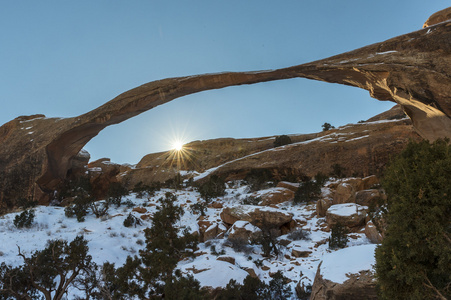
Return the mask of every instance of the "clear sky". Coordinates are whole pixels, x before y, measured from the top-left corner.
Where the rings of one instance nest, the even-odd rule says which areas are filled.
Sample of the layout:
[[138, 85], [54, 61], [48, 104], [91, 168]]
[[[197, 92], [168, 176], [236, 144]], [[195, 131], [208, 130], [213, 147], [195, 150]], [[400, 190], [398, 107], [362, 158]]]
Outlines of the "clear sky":
[[[188, 1], [118, 0], [22, 0], [14, 1], [0, 0], [0, 124], [4, 123], [20, 115], [42, 113], [49, 117], [67, 117], [79, 115], [99, 106], [125, 91], [147, 82], [170, 77], [228, 71], [248, 71], [286, 67], [328, 57], [419, 29], [431, 13], [447, 7], [446, 1], [402, 0], [393, 1], [335, 0], [223, 0]], [[137, 163], [144, 154], [171, 149], [171, 140], [178, 138], [188, 141], [224, 137], [255, 137], [285, 134], [319, 132], [324, 121], [339, 126], [368, 118], [391, 107], [392, 102], [381, 102], [371, 98], [365, 90], [303, 79], [286, 80], [198, 93], [177, 99], [103, 131], [86, 146], [93, 159], [109, 157], [116, 162]]]

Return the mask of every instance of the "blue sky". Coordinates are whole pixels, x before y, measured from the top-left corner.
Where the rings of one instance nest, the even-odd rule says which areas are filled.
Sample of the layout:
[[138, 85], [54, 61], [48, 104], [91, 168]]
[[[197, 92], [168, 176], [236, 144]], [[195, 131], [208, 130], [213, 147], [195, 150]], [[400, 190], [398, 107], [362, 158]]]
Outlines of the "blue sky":
[[[419, 29], [430, 14], [448, 6], [442, 0], [425, 1], [299, 0], [267, 1], [263, 0], [153, 1], [77, 0], [6, 1], [0, 0], [0, 104], [0, 124], [19, 116], [40, 113], [50, 117], [69, 117], [84, 113], [110, 100], [120, 93], [147, 82], [169, 77], [228, 71], [247, 71], [287, 67], [331, 56]], [[186, 142], [221, 137], [255, 137], [285, 134], [318, 132], [325, 121], [338, 126], [368, 118], [391, 107], [392, 102], [380, 102], [369, 97], [368, 92], [355, 88], [301, 79], [287, 80], [204, 92], [177, 99], [103, 131], [86, 146], [93, 159], [109, 157], [116, 162], [137, 163], [142, 156], [148, 153], [171, 149], [171, 139], [180, 138]]]

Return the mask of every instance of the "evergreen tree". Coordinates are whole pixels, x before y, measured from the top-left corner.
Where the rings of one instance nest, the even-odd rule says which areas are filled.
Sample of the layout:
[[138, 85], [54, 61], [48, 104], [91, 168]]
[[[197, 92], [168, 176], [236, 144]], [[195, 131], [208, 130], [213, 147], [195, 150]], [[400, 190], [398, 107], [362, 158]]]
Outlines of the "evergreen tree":
[[81, 236], [77, 236], [72, 242], [68, 243], [62, 240], [55, 240], [49, 241], [45, 249], [36, 251], [29, 257], [25, 256], [19, 248], [19, 256], [23, 258], [24, 264], [21, 266], [13, 268], [2, 263], [0, 267], [0, 296], [4, 299], [9, 299], [13, 297], [17, 299], [36, 299], [43, 298], [47, 300], [60, 300], [67, 292], [68, 288], [74, 285], [76, 279], [89, 276], [91, 271], [95, 270], [96, 266], [88, 252], [87, 241]]
[[185, 231], [179, 236], [180, 229], [175, 226], [183, 214], [183, 210], [180, 206], [175, 206], [176, 196], [170, 193], [166, 193], [165, 198], [159, 199], [161, 205], [159, 210], [154, 214], [152, 227], [145, 229], [146, 249], [140, 252], [142, 260], [145, 266], [142, 270], [144, 280], [154, 288], [153, 294], [161, 294], [164, 290], [161, 283], [170, 283], [174, 281], [173, 272], [178, 262], [185, 257], [192, 256], [194, 251], [197, 246], [197, 237]]
[[207, 202], [208, 202], [213, 198], [219, 197], [225, 195], [225, 188], [226, 188], [224, 179], [216, 175], [211, 175], [208, 180], [208, 181], [203, 184], [199, 186], [198, 190], [202, 198]]
[[384, 239], [381, 246], [376, 249], [376, 271], [382, 299], [451, 299], [451, 147], [447, 141], [439, 140], [431, 144], [425, 140], [419, 143], [411, 142], [398, 158], [392, 162], [386, 170], [382, 184], [388, 196], [385, 218], [387, 225]]
[[331, 226], [331, 235], [329, 238], [329, 248], [332, 249], [338, 249], [346, 247], [348, 241], [348, 237], [347, 235], [348, 231], [346, 227], [339, 223], [337, 223]]
[[329, 123], [326, 122], [322, 125], [323, 131], [327, 131], [336, 128]]
[[305, 203], [310, 201], [314, 201], [318, 199], [321, 193], [321, 186], [318, 182], [310, 180], [309, 181], [303, 182], [301, 183], [296, 191], [294, 196], [293, 203], [296, 204]]

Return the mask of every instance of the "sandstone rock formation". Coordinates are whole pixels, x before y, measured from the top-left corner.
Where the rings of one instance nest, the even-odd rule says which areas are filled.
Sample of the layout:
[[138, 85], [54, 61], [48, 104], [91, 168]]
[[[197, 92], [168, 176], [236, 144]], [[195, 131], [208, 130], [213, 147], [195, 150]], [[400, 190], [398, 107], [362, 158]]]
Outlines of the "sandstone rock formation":
[[0, 204], [13, 206], [18, 197], [31, 197], [46, 203], [56, 187], [70, 172], [74, 159], [84, 145], [106, 127], [121, 122], [148, 110], [182, 96], [206, 90], [224, 88], [224, 87], [300, 77], [358, 87], [369, 91], [370, 95], [379, 100], [387, 100], [399, 103], [412, 120], [414, 127], [421, 136], [432, 140], [444, 137], [451, 137], [451, 42], [451, 23], [447, 21], [433, 25], [421, 30], [318, 61], [281, 69], [251, 72], [231, 72], [172, 78], [151, 82], [126, 92], [103, 105], [85, 114], [71, 118], [46, 118], [42, 115], [16, 118], [0, 127], [0, 183], [2, 187], [0, 193]]
[[345, 203], [341, 204], [337, 204], [333, 205], [327, 210], [326, 215], [326, 221], [330, 226], [338, 223], [350, 228], [357, 227], [364, 225], [367, 214], [367, 208], [354, 203]]
[[271, 173], [275, 180], [286, 180], [287, 177], [299, 179], [306, 176], [314, 177], [318, 172], [325, 174], [330, 174], [332, 165], [337, 164], [343, 167], [347, 176], [356, 175], [361, 177], [380, 173], [393, 155], [397, 154], [406, 146], [410, 139], [419, 141], [419, 137], [414, 131], [408, 119], [402, 119], [389, 122], [372, 122], [356, 124], [342, 127], [321, 134], [316, 138], [305, 142], [295, 143], [279, 148], [273, 148], [230, 161], [216, 168], [212, 174], [224, 177], [228, 180], [245, 178], [246, 174], [252, 169], [264, 169]]
[[224, 208], [221, 213], [220, 216], [224, 223], [231, 225], [238, 221], [245, 221], [251, 223], [251, 224], [260, 228], [268, 227], [271, 228], [279, 228], [284, 225], [291, 222], [292, 218], [292, 214], [272, 208], [268, 207], [262, 207], [247, 205], [243, 205], [240, 207], [236, 207], [232, 208], [228, 207]]
[[353, 247], [342, 249], [323, 256], [323, 261], [319, 264], [312, 288], [310, 300], [339, 300], [344, 299], [348, 300], [373, 299], [378, 299], [374, 275], [373, 266], [375, 262], [374, 255], [375, 245], [362, 245]]

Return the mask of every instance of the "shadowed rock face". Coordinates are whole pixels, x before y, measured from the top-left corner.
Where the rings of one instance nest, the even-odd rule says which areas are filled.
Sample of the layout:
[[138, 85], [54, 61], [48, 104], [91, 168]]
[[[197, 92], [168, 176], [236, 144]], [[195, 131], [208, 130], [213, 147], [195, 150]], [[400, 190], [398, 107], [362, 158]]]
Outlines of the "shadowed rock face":
[[423, 137], [431, 140], [451, 136], [451, 22], [442, 22], [418, 31], [322, 60], [282, 69], [252, 72], [233, 72], [182, 77], [165, 79], [148, 83], [124, 93], [94, 110], [76, 117], [63, 119], [49, 118], [39, 115], [17, 118], [0, 127], [0, 203], [6, 204], [19, 196], [32, 196], [45, 203], [59, 182], [66, 177], [73, 159], [82, 148], [88, 142], [107, 126], [119, 123], [148, 110], [182, 96], [206, 90], [223, 88], [228, 86], [248, 84], [299, 77], [354, 86], [368, 90], [371, 96], [379, 100], [386, 100], [398, 103], [410, 117], [417, 132]]

